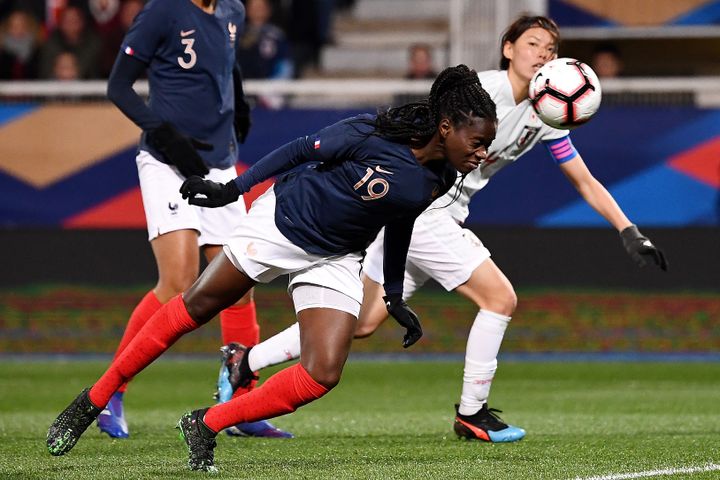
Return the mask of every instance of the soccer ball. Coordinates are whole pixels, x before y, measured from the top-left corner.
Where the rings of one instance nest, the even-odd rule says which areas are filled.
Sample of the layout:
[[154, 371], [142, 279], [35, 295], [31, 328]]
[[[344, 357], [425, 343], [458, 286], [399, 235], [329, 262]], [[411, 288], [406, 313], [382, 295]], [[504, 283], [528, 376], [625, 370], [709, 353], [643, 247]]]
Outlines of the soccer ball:
[[590, 120], [600, 106], [602, 94], [599, 80], [595, 73], [589, 66], [582, 62], [571, 58], [560, 58], [549, 62], [539, 69], [530, 81], [529, 90], [529, 97], [534, 109], [543, 122], [552, 127], [562, 129], [572, 129]]

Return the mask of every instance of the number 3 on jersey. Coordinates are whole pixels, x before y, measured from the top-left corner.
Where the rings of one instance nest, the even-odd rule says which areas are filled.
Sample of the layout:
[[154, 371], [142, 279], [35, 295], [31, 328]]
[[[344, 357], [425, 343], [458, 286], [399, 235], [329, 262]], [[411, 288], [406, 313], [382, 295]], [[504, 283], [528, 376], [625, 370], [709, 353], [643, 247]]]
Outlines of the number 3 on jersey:
[[[189, 56], [189, 60], [186, 61], [182, 56], [177, 58], [179, 66], [185, 69], [190, 69], [195, 65], [197, 60], [197, 56], [196, 52], [192, 48], [194, 44], [195, 40], [194, 38], [181, 38], [181, 43], [185, 46], [184, 54]], [[195, 30], [192, 30], [188, 32], [180, 32], [181, 37], [194, 33]]]
[[367, 201], [379, 199], [386, 195], [389, 189], [389, 184], [386, 179], [378, 178], [368, 181], [375, 171], [371, 168], [367, 167], [365, 175], [354, 185], [353, 189], [357, 190], [365, 184], [367, 183], [367, 189], [368, 195], [361, 195], [362, 199]]

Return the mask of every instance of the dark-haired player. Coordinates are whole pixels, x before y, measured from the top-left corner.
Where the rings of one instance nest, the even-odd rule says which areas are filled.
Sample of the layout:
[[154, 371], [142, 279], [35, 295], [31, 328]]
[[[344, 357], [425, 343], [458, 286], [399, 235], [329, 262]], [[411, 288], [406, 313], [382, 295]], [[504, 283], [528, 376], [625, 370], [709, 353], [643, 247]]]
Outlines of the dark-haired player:
[[267, 282], [289, 273], [291, 293], [299, 321], [303, 351], [300, 362], [269, 377], [261, 386], [226, 403], [188, 413], [177, 423], [189, 447], [191, 469], [213, 471], [216, 432], [239, 422], [255, 421], [285, 414], [324, 395], [338, 383], [353, 338], [363, 293], [360, 277], [362, 252], [385, 226], [385, 298], [389, 313], [407, 328], [403, 343], [406, 348], [418, 340], [422, 333], [418, 319], [401, 298], [407, 250], [415, 217], [452, 186], [457, 176], [474, 170], [485, 158], [496, 131], [495, 105], [481, 86], [476, 73], [463, 65], [444, 70], [434, 82], [427, 102], [408, 104], [375, 116], [367, 115], [344, 120], [311, 136], [300, 138], [270, 153], [235, 180], [222, 184], [191, 176], [180, 189], [192, 204], [216, 208], [236, 201], [250, 187], [274, 175], [281, 174], [273, 188], [256, 201], [234, 236], [185, 295], [177, 296], [157, 312], [92, 388], [84, 390], [57, 418], [48, 430], [47, 443], [50, 454], [61, 455], [69, 451], [121, 384], [148, 365], [184, 334], [201, 326], [259, 282]]
[[[244, 24], [244, 9], [239, 0], [152, 0], [140, 12], [126, 35], [109, 79], [107, 96], [143, 131], [136, 158], [150, 241], [158, 267], [159, 281], [134, 309], [116, 353], [116, 357], [123, 351], [151, 316], [166, 302], [189, 287], [198, 276], [200, 249], [208, 260], [213, 259], [246, 211], [242, 200], [221, 209], [202, 209], [188, 205], [179, 194], [179, 187], [188, 176], [199, 175], [212, 180], [226, 182], [235, 177], [238, 141], [244, 141], [250, 125], [249, 108], [243, 97], [242, 80], [235, 56], [237, 43]], [[220, 314], [223, 342], [233, 341], [257, 343], [260, 336], [251, 292]], [[123, 410], [125, 384], [120, 387], [97, 420], [100, 430], [115, 438], [127, 438], [129, 433]], [[265, 423], [238, 426], [232, 430], [260, 436], [287, 437], [292, 435]], [[149, 80], [150, 97], [147, 105], [133, 89], [134, 82], [146, 71]]]

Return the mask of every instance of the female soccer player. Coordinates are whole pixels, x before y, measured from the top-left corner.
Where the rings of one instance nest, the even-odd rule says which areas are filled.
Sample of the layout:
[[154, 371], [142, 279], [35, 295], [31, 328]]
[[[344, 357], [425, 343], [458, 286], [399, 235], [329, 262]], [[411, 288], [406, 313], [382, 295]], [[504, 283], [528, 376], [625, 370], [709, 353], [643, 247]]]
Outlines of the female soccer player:
[[[664, 256], [629, 220], [603, 185], [593, 177], [571, 142], [568, 130], [557, 130], [542, 123], [533, 110], [528, 97], [529, 83], [535, 72], [547, 62], [555, 58], [559, 41], [559, 29], [551, 19], [540, 16], [522, 16], [509, 26], [502, 38], [500, 70], [480, 72], [479, 78], [497, 106], [499, 123], [497, 137], [488, 156], [479, 167], [417, 219], [409, 249], [404, 293], [407, 298], [431, 277], [449, 291], [453, 290], [475, 303], [480, 308], [471, 328], [467, 342], [462, 391], [453, 428], [458, 436], [493, 442], [512, 442], [524, 438], [525, 430], [503, 423], [487, 406], [490, 388], [497, 366], [497, 355], [507, 326], [515, 309], [517, 299], [512, 285], [495, 263], [490, 259], [490, 252], [472, 232], [461, 227], [469, 212], [468, 208], [471, 197], [488, 183], [492, 176], [527, 152], [538, 142], [543, 142], [553, 160], [582, 197], [618, 231], [628, 253], [642, 267], [648, 260], [666, 271], [667, 266]], [[382, 309], [382, 251], [374, 245], [369, 248], [364, 270], [366, 299], [357, 333], [359, 337], [369, 336], [388, 316]]]
[[[408, 253], [404, 285], [404, 299], [408, 298], [431, 277], [449, 291], [455, 291], [476, 304], [480, 308], [471, 328], [467, 343], [462, 390], [453, 428], [458, 436], [492, 442], [513, 442], [525, 437], [525, 430], [504, 423], [487, 405], [490, 388], [497, 366], [496, 358], [506, 329], [516, 306], [516, 295], [510, 282], [490, 257], [490, 252], [471, 231], [461, 226], [467, 217], [471, 197], [486, 185], [492, 176], [515, 161], [539, 142], [544, 142], [551, 157], [584, 199], [617, 230], [629, 255], [642, 267], [649, 261], [666, 271], [667, 264], [663, 254], [631, 223], [606, 189], [592, 175], [571, 142], [568, 131], [554, 129], [542, 123], [533, 110], [528, 97], [529, 82], [537, 70], [556, 56], [559, 40], [559, 29], [551, 19], [540, 16], [522, 16], [509, 26], [502, 38], [500, 70], [485, 71], [478, 74], [482, 84], [496, 103], [499, 123], [496, 138], [487, 156], [476, 170], [460, 180], [445, 196], [440, 198], [416, 220]], [[248, 384], [255, 371], [299, 355], [300, 347], [296, 325], [248, 350], [237, 344], [230, 345], [233, 357], [226, 355], [232, 386]], [[382, 297], [383, 259], [382, 233], [368, 249], [364, 264], [364, 297], [356, 337], [370, 336], [387, 317]]]
[[[198, 276], [200, 249], [208, 261], [215, 257], [245, 211], [243, 199], [220, 209], [201, 209], [189, 205], [180, 198], [179, 187], [187, 177], [197, 174], [223, 183], [235, 177], [238, 140], [244, 141], [250, 125], [249, 108], [243, 97], [242, 81], [235, 54], [236, 47], [244, 22], [244, 9], [239, 0], [198, 0], [186, 1], [156, 0], [147, 4], [138, 15], [126, 36], [109, 79], [108, 96], [127, 116], [143, 130], [136, 159], [151, 245], [158, 266], [159, 278], [156, 285], [135, 307], [115, 355], [122, 352], [151, 316], [166, 302], [189, 287]], [[256, 320], [255, 305], [250, 293], [220, 313], [223, 343], [235, 341], [253, 345], [259, 341], [259, 327]], [[129, 433], [123, 410], [125, 384], [120, 387], [98, 419], [99, 429], [114, 438], [127, 438]], [[233, 428], [249, 435], [283, 437], [293, 436], [265, 422]], [[133, 84], [146, 70], [149, 79], [150, 97], [147, 106], [133, 89]]]
[[236, 423], [261, 420], [285, 414], [324, 395], [338, 383], [351, 344], [363, 295], [360, 275], [362, 252], [385, 226], [385, 298], [389, 313], [407, 328], [403, 343], [407, 348], [420, 338], [421, 330], [418, 319], [401, 298], [407, 248], [416, 216], [452, 186], [459, 172], [464, 175], [476, 168], [485, 159], [496, 130], [495, 105], [481, 86], [476, 73], [464, 65], [445, 69], [435, 80], [427, 102], [408, 104], [375, 116], [365, 115], [344, 120], [313, 135], [300, 138], [270, 153], [234, 181], [223, 184], [191, 176], [180, 188], [191, 204], [215, 208], [235, 202], [249, 187], [280, 173], [274, 188], [257, 200], [232, 238], [188, 291], [167, 303], [151, 318], [92, 388], [84, 390], [57, 418], [48, 430], [47, 443], [50, 454], [61, 455], [69, 451], [121, 384], [145, 368], [180, 337], [203, 324], [248, 292], [258, 282], [268, 282], [282, 274], [290, 275], [290, 288], [298, 318], [303, 351], [300, 362], [268, 378], [262, 386], [225, 403], [188, 413], [177, 423], [188, 445], [190, 469], [214, 471], [215, 434]]

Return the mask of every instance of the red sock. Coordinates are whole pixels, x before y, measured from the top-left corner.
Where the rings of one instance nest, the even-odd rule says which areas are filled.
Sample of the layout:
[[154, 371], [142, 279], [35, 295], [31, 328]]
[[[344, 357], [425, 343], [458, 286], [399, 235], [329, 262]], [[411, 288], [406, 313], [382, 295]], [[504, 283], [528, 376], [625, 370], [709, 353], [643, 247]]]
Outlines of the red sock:
[[158, 310], [146, 323], [120, 355], [113, 361], [109, 368], [90, 390], [89, 394], [91, 402], [98, 407], [104, 407], [112, 395], [120, 386], [142, 370], [156, 359], [184, 334], [195, 329], [200, 326], [190, 317], [180, 294], [172, 299]]
[[293, 412], [298, 408], [321, 397], [330, 390], [314, 380], [301, 364], [298, 363], [283, 370], [268, 378], [261, 386], [246, 394], [235, 398], [225, 403], [213, 406], [206, 413], [204, 417], [204, 423], [211, 429], [216, 432], [235, 424], [243, 422], [251, 422], [271, 418]]
[[[151, 289], [143, 298], [134, 309], [127, 324], [124, 334], [114, 355], [114, 361], [118, 357], [144, 325], [147, 321], [162, 305], [162, 304]], [[128, 386], [126, 381], [117, 391], [124, 392]]]
[[255, 301], [249, 303], [244, 305], [234, 305], [223, 310], [220, 314], [220, 319], [223, 345], [226, 345], [232, 342], [236, 342], [248, 347], [255, 345], [259, 342], [259, 326], [257, 322]]

